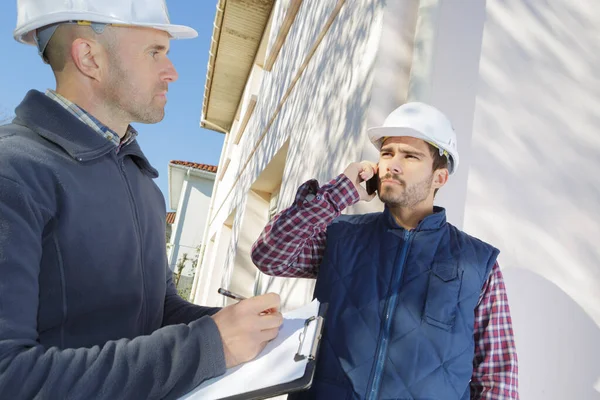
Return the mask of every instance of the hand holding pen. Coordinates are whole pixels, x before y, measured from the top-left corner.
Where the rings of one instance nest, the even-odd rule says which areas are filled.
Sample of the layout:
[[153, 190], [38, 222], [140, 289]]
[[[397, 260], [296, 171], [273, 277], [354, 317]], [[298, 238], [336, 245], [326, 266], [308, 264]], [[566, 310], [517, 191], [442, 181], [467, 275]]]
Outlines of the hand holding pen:
[[[247, 300], [247, 298], [243, 296], [222, 288], [218, 288], [218, 293], [229, 298], [240, 301]], [[271, 308], [271, 309], [264, 310], [258, 315], [265, 315], [273, 313], [278, 311], [279, 310], [275, 308]]]
[[251, 360], [259, 354], [269, 341], [275, 338], [283, 321], [280, 311], [280, 299], [279, 295], [271, 293], [246, 299], [242, 296], [223, 290], [218, 292], [241, 302], [225, 307], [212, 316], [221, 336], [225, 357], [226, 367], [229, 368]]

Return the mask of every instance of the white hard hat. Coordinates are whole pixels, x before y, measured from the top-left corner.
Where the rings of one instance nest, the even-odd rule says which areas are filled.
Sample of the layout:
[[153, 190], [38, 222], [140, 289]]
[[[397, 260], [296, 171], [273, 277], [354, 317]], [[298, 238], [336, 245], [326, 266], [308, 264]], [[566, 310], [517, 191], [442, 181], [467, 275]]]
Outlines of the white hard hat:
[[36, 38], [36, 31], [41, 28], [61, 23], [79, 21], [118, 25], [133, 26], [152, 28], [168, 32], [173, 39], [180, 39], [193, 38], [197, 36], [197, 32], [190, 27], [170, 24], [170, 22], [165, 0], [79, 0], [75, 1], [55, 0], [17, 0], [17, 24], [13, 37], [20, 42], [33, 45], [38, 44]]
[[367, 130], [370, 140], [375, 146], [379, 150], [387, 137], [401, 137], [406, 136], [421, 139], [431, 144], [439, 149], [441, 155], [445, 154], [449, 156], [449, 174], [455, 173], [459, 163], [456, 134], [449, 119], [440, 111], [434, 107], [420, 102], [410, 102], [402, 105], [390, 113], [381, 127], [374, 127]]

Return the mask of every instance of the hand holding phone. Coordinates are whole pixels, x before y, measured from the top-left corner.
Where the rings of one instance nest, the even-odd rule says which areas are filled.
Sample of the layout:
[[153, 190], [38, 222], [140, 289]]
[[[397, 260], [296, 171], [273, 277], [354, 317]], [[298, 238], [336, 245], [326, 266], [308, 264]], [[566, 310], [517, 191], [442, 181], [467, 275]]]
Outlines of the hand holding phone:
[[[378, 186], [378, 166], [375, 162], [368, 161], [351, 163], [344, 172], [347, 178], [351, 180], [359, 194], [362, 201], [371, 201], [375, 196]], [[367, 194], [367, 190], [363, 184], [365, 181], [371, 191], [371, 192]], [[374, 180], [369, 183], [372, 178]]]

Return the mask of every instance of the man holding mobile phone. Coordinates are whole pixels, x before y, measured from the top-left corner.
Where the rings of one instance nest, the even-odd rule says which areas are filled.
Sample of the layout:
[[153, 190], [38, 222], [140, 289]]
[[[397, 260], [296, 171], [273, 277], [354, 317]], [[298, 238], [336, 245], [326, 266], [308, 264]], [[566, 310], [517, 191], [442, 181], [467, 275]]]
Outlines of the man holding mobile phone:
[[[518, 367], [510, 314], [503, 278], [497, 262], [498, 249], [466, 234], [447, 222], [444, 209], [433, 204], [437, 191], [444, 186], [459, 164], [456, 135], [448, 118], [434, 107], [416, 102], [402, 105], [389, 115], [382, 126], [369, 129], [370, 140], [380, 151], [379, 163], [351, 163], [343, 173], [322, 187], [313, 179], [299, 188], [293, 205], [276, 216], [267, 226], [253, 247], [252, 259], [262, 272], [273, 276], [317, 278], [315, 297], [330, 304], [314, 383], [309, 391], [293, 395], [293, 399], [390, 399], [518, 399]], [[370, 201], [377, 195], [385, 205], [384, 212], [361, 215], [340, 215], [344, 209], [359, 201]], [[367, 190], [361, 185], [367, 180]]]

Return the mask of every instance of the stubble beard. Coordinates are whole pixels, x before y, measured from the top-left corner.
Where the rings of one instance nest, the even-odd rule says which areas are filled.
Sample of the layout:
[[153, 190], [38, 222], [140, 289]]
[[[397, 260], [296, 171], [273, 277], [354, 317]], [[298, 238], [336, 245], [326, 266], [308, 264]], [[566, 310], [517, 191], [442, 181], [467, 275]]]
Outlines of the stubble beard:
[[[112, 60], [110, 83], [107, 86], [106, 93], [106, 97], [114, 113], [121, 116], [124, 120], [147, 124], [153, 124], [162, 121], [165, 115], [164, 104], [158, 105], [154, 102], [155, 100], [154, 96], [147, 102], [140, 101], [146, 96], [134, 85], [135, 80], [130, 78], [130, 73], [121, 67], [118, 60]], [[165, 88], [156, 88], [155, 92], [159, 92], [167, 89]]]
[[379, 199], [385, 204], [391, 207], [414, 208], [428, 198], [433, 180], [433, 174], [422, 181], [407, 186], [405, 181], [396, 176], [385, 175], [382, 179], [394, 179], [402, 185], [403, 189], [399, 191], [395, 186], [388, 186], [385, 188], [381, 187], [379, 191]]

